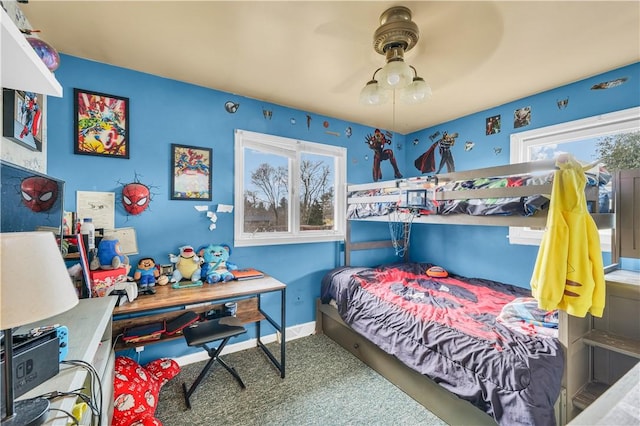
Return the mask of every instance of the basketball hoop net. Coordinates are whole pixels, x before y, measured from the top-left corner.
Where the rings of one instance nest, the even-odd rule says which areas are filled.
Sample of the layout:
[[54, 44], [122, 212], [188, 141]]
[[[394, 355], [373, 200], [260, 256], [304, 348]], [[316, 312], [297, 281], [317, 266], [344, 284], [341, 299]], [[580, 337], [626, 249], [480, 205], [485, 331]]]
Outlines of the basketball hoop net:
[[388, 217], [390, 234], [395, 253], [399, 257], [403, 257], [407, 254], [409, 247], [410, 236], [413, 219], [415, 216], [410, 209], [395, 208], [390, 211]]

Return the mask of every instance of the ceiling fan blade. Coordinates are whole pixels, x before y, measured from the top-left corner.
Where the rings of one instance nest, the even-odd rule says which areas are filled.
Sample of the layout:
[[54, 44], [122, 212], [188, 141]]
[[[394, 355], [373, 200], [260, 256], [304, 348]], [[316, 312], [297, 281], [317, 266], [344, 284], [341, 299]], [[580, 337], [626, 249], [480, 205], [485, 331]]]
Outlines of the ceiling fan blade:
[[352, 42], [359, 40], [369, 40], [370, 36], [362, 29], [358, 28], [347, 22], [331, 21], [318, 25], [314, 31], [315, 34], [326, 36], [339, 39], [343, 41]]
[[[498, 47], [502, 34], [501, 27], [495, 6], [484, 2], [439, 2], [437, 6], [429, 2], [416, 4], [413, 17], [420, 29], [420, 38], [415, 47], [405, 55], [407, 62], [416, 67], [419, 75], [435, 88], [451, 84], [478, 67], [490, 58], [492, 53]], [[496, 22], [496, 25], [485, 25], [489, 22]], [[466, 52], [462, 56], [459, 52]]]
[[334, 93], [342, 93], [348, 91], [357, 85], [364, 86], [370, 78], [370, 74], [374, 71], [367, 67], [362, 65], [342, 81], [333, 87], [331, 91]]

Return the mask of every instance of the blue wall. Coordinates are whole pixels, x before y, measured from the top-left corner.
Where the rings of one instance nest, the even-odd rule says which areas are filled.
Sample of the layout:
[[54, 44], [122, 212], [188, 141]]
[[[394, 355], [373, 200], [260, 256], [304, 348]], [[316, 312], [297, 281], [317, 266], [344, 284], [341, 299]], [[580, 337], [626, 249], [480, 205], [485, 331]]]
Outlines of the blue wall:
[[[348, 174], [350, 181], [357, 183], [372, 181], [372, 154], [364, 139], [375, 129], [309, 113], [310, 121], [307, 127], [307, 113], [261, 101], [65, 55], [55, 75], [65, 89], [63, 98], [48, 97], [48, 174], [65, 181], [65, 211], [76, 211], [76, 191], [103, 191], [116, 193], [115, 227], [135, 227], [140, 255], [131, 257], [131, 263], [135, 265], [141, 256], [151, 256], [159, 263], [168, 263], [168, 253], [177, 253], [180, 246], [187, 244], [197, 247], [210, 242], [233, 243], [233, 214], [218, 214], [217, 230], [208, 231], [209, 219], [194, 209], [195, 205], [233, 204], [234, 178], [234, 129], [240, 129], [341, 146], [348, 148]], [[315, 301], [319, 295], [319, 283], [323, 273], [336, 265], [340, 255], [338, 243], [320, 243], [233, 249], [231, 260], [240, 266], [253, 266], [287, 283], [287, 327], [315, 320]], [[73, 154], [73, 88], [105, 93], [129, 98], [130, 116], [130, 156], [129, 160]], [[170, 199], [170, 147], [172, 143], [209, 147], [213, 147], [213, 199], [211, 203]], [[137, 180], [151, 187], [152, 199], [149, 209], [139, 216], [128, 216], [118, 201], [122, 185]], [[184, 344], [149, 345], [142, 355], [143, 361], [154, 357], [154, 353], [179, 355], [189, 352]], [[376, 253], [373, 262], [380, 263], [393, 259], [393, 253]], [[236, 114], [227, 113], [223, 105], [228, 101], [240, 103]], [[263, 304], [279, 310], [279, 298], [267, 296]], [[383, 179], [393, 179], [392, 167], [387, 163], [382, 165]], [[404, 171], [404, 157], [397, 149], [399, 168]], [[403, 143], [404, 135], [393, 135], [394, 145]], [[264, 118], [263, 109], [273, 111], [270, 119]], [[350, 138], [345, 133], [349, 126], [352, 132]], [[336, 137], [326, 131], [340, 133]]]
[[[640, 105], [640, 62], [632, 65], [618, 69], [484, 111], [434, 126], [406, 136], [407, 141], [419, 140], [419, 144], [407, 143], [406, 162], [413, 167], [413, 160], [423, 153], [432, 143], [428, 136], [437, 132], [460, 133], [451, 151], [455, 160], [456, 171], [506, 164], [510, 163], [510, 134], [621, 110]], [[439, 264], [460, 275], [492, 279], [528, 288], [538, 250], [538, 246], [509, 245], [507, 227], [486, 227], [426, 225], [412, 227], [412, 259]], [[527, 126], [514, 128], [514, 110], [531, 106], [531, 122]], [[498, 134], [485, 135], [486, 118], [501, 115], [501, 130]], [[623, 77], [629, 78], [623, 85], [604, 90], [590, 90], [593, 85]], [[467, 140], [475, 143], [473, 149], [465, 152], [464, 145]], [[557, 102], [563, 99], [570, 100], [566, 108], [559, 108]], [[605, 265], [611, 261], [609, 253], [604, 255]], [[436, 168], [440, 158], [437, 154]]]
[[[48, 174], [66, 181], [64, 202], [66, 211], [75, 211], [77, 190], [116, 192], [116, 227], [135, 227], [137, 234], [140, 255], [131, 259], [134, 265], [140, 256], [151, 256], [159, 263], [167, 263], [169, 253], [175, 253], [182, 244], [197, 246], [211, 242], [233, 242], [233, 214], [218, 214], [217, 230], [208, 231], [208, 218], [194, 209], [195, 205], [233, 204], [234, 178], [234, 129], [240, 129], [347, 147], [348, 182], [353, 183], [371, 182], [372, 153], [365, 142], [366, 135], [373, 132], [373, 128], [313, 114], [307, 128], [307, 112], [74, 57], [63, 55], [56, 76], [64, 88], [64, 98], [48, 97]], [[508, 163], [513, 110], [525, 106], [533, 107], [532, 123], [525, 130], [639, 105], [639, 64], [625, 68], [408, 135], [393, 134], [393, 145], [400, 169], [406, 177], [420, 175], [413, 162], [426, 148], [431, 134], [436, 131], [460, 132], [460, 136], [453, 150], [458, 170]], [[487, 278], [527, 286], [537, 249], [533, 247], [508, 245], [506, 228], [427, 225], [412, 227], [412, 249], [417, 259], [442, 264], [456, 273]], [[315, 300], [319, 295], [319, 282], [324, 272], [335, 266], [340, 258], [340, 243], [319, 243], [233, 249], [231, 260], [240, 266], [253, 266], [287, 283], [287, 327], [315, 320]], [[129, 97], [130, 103], [130, 160], [73, 154], [73, 88]], [[213, 147], [213, 199], [210, 203], [170, 200], [170, 147], [172, 143]], [[138, 216], [128, 216], [119, 204], [121, 186], [137, 179], [151, 188], [152, 200], [149, 210]], [[179, 356], [190, 352], [186, 345], [176, 342], [149, 346], [142, 354], [142, 362], [160, 356]], [[389, 249], [355, 256], [353, 263], [377, 264], [397, 259]], [[484, 118], [501, 113], [503, 121], [501, 134], [484, 136]], [[388, 224], [382, 223], [367, 227], [355, 226], [356, 238], [388, 234]], [[590, 92], [591, 84], [623, 76], [631, 77], [627, 83], [617, 88]], [[227, 113], [223, 105], [228, 101], [238, 102], [240, 106], [235, 114]], [[265, 304], [277, 312], [280, 300], [275, 296], [265, 298]], [[385, 161], [382, 166], [383, 179], [393, 179], [392, 167]], [[570, 98], [567, 109], [558, 110], [556, 99]], [[471, 154], [462, 148], [467, 139], [477, 143]], [[271, 119], [264, 118], [263, 109], [272, 111]], [[494, 147], [503, 149], [499, 155], [494, 154]], [[348, 127], [353, 131], [350, 137], [345, 134]], [[511, 259], [507, 267], [503, 259]]]

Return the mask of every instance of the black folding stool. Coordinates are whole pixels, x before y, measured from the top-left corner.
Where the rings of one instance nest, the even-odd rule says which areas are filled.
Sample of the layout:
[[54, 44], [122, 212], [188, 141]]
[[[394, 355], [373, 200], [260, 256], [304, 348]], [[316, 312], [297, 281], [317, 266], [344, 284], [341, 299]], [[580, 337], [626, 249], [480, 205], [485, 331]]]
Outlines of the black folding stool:
[[[236, 370], [224, 362], [219, 356], [224, 347], [232, 337], [237, 336], [246, 332], [246, 330], [235, 317], [225, 317], [223, 318], [197, 323], [183, 330], [183, 334], [187, 342], [188, 346], [202, 347], [208, 352], [210, 359], [200, 373], [194, 382], [188, 390], [186, 383], [182, 384], [186, 405], [191, 410], [190, 397], [214, 363], [216, 361], [226, 369], [238, 382], [243, 389], [246, 387]], [[207, 344], [221, 340], [222, 341], [217, 348], [211, 348]]]

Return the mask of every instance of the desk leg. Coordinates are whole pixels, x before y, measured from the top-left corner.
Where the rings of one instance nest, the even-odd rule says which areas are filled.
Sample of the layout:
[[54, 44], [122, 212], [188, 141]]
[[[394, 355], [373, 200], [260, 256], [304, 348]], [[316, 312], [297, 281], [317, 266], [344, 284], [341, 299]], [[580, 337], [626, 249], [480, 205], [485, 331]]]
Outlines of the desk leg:
[[261, 323], [259, 320], [256, 324], [257, 338], [257, 345], [261, 348], [276, 367], [281, 372], [281, 378], [285, 378], [285, 362], [286, 356], [285, 351], [286, 335], [285, 337], [286, 321], [286, 289], [281, 289], [281, 318], [280, 325], [261, 309], [261, 298], [258, 294], [258, 309], [265, 318], [276, 330], [280, 332], [280, 361], [278, 361], [265, 345], [261, 342]]
[[286, 288], [281, 290], [281, 349], [281, 378], [285, 378], [285, 362], [286, 358], [285, 353], [285, 346], [286, 338], [285, 334], [286, 328]]

